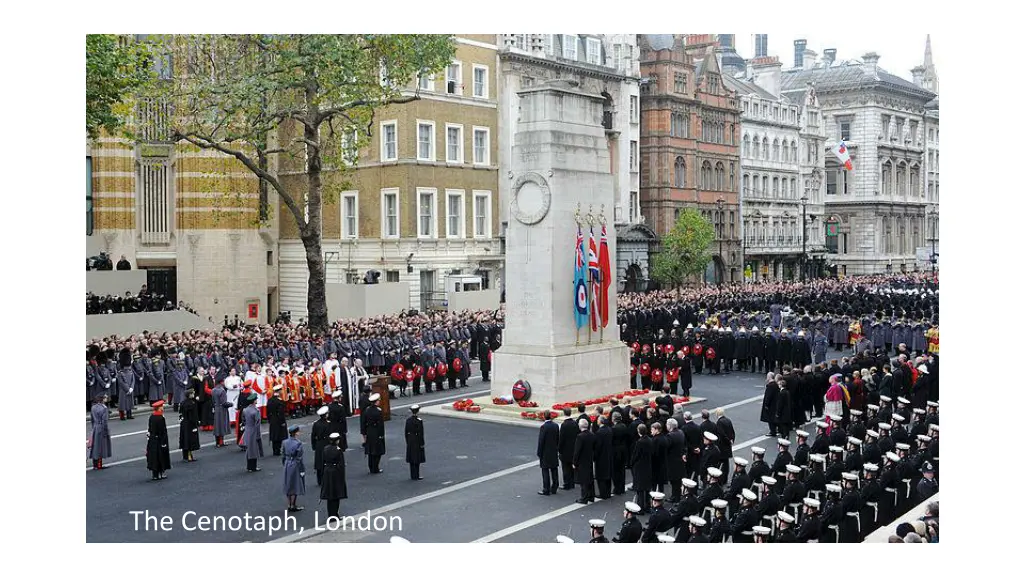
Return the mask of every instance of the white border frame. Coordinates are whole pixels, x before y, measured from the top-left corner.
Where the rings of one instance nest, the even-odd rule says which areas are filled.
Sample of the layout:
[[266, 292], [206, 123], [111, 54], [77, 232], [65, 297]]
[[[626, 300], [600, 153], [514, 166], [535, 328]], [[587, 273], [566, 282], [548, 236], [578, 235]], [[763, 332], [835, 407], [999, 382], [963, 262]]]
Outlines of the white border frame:
[[[445, 69], [445, 76], [443, 88], [440, 92], [443, 94], [450, 96], [462, 96], [464, 93], [464, 69], [460, 60], [452, 60]], [[452, 66], [458, 66], [459, 71], [457, 77], [455, 89], [457, 90], [453, 93], [447, 92], [448, 70]]]
[[[340, 208], [341, 224], [339, 233], [341, 240], [358, 240], [360, 236], [359, 231], [359, 190], [349, 190], [340, 193]], [[346, 203], [346, 199], [351, 197], [355, 199], [354, 205], [355, 209], [354, 219], [355, 225], [354, 235], [346, 235], [344, 229], [346, 218], [345, 209]]]
[[[422, 239], [437, 239], [438, 222], [437, 219], [438, 210], [437, 197], [437, 188], [431, 187], [416, 187], [416, 224], [417, 238]], [[432, 226], [428, 234], [423, 234], [420, 228], [420, 219], [422, 210], [421, 199], [421, 194], [430, 194], [432, 197], [432, 212], [431, 210]]]
[[[446, 238], [451, 239], [466, 239], [466, 214], [465, 189], [445, 189], [445, 198], [446, 204], [445, 208], [446, 226]], [[453, 234], [450, 228], [450, 199], [453, 197], [458, 197], [461, 206], [459, 226], [457, 233]]]
[[[401, 222], [400, 193], [400, 188], [394, 187], [382, 188], [380, 191], [380, 200], [381, 222], [380, 233], [381, 239], [388, 240], [397, 240], [401, 238]], [[395, 201], [396, 212], [395, 216], [396, 220], [396, 235], [388, 235], [386, 232], [386, 221], [387, 217], [386, 208], [386, 195], [395, 195]]]
[[[490, 157], [491, 156], [490, 149], [491, 142], [490, 139], [490, 127], [473, 125], [472, 130], [474, 135], [471, 139], [472, 155], [472, 164], [476, 166], [491, 166]], [[479, 162], [476, 156], [475, 139], [475, 135], [477, 131], [483, 131], [486, 135], [485, 157]]]
[[[471, 96], [480, 99], [489, 99], [489, 66], [481, 64], [472, 63], [471, 90]], [[477, 70], [483, 70], [484, 72], [483, 94], [478, 96], [475, 92], [475, 88], [476, 84], [475, 79], [475, 74]]]
[[[465, 156], [464, 152], [465, 146], [465, 133], [463, 124], [447, 123], [445, 125], [445, 161], [449, 164], [463, 164], [465, 161]], [[459, 132], [459, 144], [458, 157], [454, 159], [449, 156], [448, 141], [448, 130], [451, 128], [458, 128]]]
[[[435, 121], [431, 120], [416, 119], [416, 129], [415, 133], [416, 151], [416, 157], [417, 161], [435, 162], [437, 157], [436, 150], [436, 125]], [[419, 139], [419, 135], [420, 127], [424, 125], [429, 125], [431, 129], [431, 144], [430, 157], [425, 158], [420, 156]]]
[[[477, 190], [472, 190], [473, 202], [473, 238], [482, 239], [489, 239], [493, 238], [493, 195], [491, 190]], [[477, 235], [475, 224], [477, 215], [476, 210], [476, 199], [479, 197], [487, 197], [487, 222], [485, 235]]]
[[[398, 121], [395, 120], [380, 121], [380, 143], [379, 158], [380, 162], [397, 162], [399, 155], [399, 136]], [[386, 145], [386, 141], [384, 135], [385, 127], [389, 125], [395, 126], [395, 154], [394, 158], [387, 158], [385, 153]]]

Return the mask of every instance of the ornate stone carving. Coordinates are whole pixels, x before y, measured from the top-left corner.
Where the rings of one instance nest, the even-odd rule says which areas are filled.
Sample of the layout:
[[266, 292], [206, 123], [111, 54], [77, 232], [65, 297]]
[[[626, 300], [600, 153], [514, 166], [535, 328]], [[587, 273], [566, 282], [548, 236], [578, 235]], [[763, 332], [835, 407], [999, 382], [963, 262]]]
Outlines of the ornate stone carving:
[[551, 201], [550, 189], [546, 179], [541, 175], [535, 172], [529, 172], [518, 177], [513, 186], [513, 198], [510, 209], [515, 219], [526, 225], [534, 225], [543, 220], [549, 210]]

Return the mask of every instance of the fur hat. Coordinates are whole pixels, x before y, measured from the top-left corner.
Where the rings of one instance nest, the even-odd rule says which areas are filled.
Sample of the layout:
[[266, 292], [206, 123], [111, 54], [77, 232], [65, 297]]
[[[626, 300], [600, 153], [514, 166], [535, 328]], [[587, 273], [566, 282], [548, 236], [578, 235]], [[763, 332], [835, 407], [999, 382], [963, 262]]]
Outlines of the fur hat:
[[132, 355], [129, 349], [126, 347], [120, 350], [118, 354], [118, 364], [119, 368], [130, 367], [132, 362]]

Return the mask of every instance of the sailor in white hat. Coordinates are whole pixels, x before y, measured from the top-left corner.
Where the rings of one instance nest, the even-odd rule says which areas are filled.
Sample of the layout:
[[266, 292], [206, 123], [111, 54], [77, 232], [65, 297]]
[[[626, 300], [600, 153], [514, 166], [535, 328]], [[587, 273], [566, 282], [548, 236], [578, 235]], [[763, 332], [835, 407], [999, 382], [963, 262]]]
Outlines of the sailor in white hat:
[[650, 491], [649, 494], [651, 501], [651, 514], [641, 540], [642, 542], [651, 543], [657, 542], [657, 534], [661, 532], [667, 532], [671, 527], [671, 516], [663, 505], [665, 498], [665, 494], [658, 491]]
[[[778, 531], [774, 542], [783, 543], [796, 543], [796, 537], [793, 529], [797, 519], [791, 514], [785, 511], [779, 511], [776, 515], [778, 519]], [[802, 504], [802, 498], [796, 502]]]
[[686, 542], [689, 543], [708, 543], [709, 541], [704, 532], [705, 527], [707, 523], [705, 519], [697, 515], [689, 516], [689, 529], [690, 535]]
[[803, 517], [796, 532], [796, 542], [800, 543], [817, 542], [821, 539], [821, 520], [819, 514], [821, 506], [821, 502], [818, 498], [806, 497], [803, 500]]
[[589, 523], [591, 530], [591, 539], [588, 543], [609, 543], [609, 540], [604, 535], [606, 521], [602, 519], [590, 519]]
[[676, 538], [671, 535], [666, 533], [660, 533], [657, 538], [659, 543], [674, 543]]
[[727, 512], [729, 503], [723, 499], [713, 499], [710, 504], [713, 509], [713, 514], [710, 527], [708, 533], [709, 542], [723, 542], [730, 532], [730, 526]]
[[726, 493], [725, 500], [730, 503], [737, 502], [741, 490], [751, 486], [751, 480], [746, 469], [749, 464], [747, 459], [738, 456], [733, 458], [734, 468], [734, 473], [726, 489]]
[[[753, 543], [769, 543], [770, 541], [771, 528], [763, 525], [755, 525], [750, 532], [753, 534]], [[737, 542], [735, 535], [733, 541]]]
[[847, 451], [844, 463], [844, 470], [848, 472], [853, 471], [858, 471], [862, 468], [864, 460], [861, 451], [863, 442], [858, 438], [854, 436], [849, 436], [847, 443]]
[[385, 439], [385, 428], [383, 416], [379, 405], [380, 399], [380, 393], [373, 393], [368, 397], [369, 403], [360, 415], [360, 430], [363, 441], [364, 452], [368, 457], [368, 466], [371, 474], [381, 474], [380, 462], [382, 457], [386, 452]]
[[641, 512], [641, 507], [635, 502], [627, 500], [623, 514], [624, 521], [617, 535], [613, 538], [613, 542], [618, 543], [635, 543], [641, 540], [643, 533], [643, 528], [637, 516]]
[[850, 472], [842, 473], [844, 493], [842, 499], [842, 508], [845, 512], [845, 518], [840, 519], [840, 542], [849, 543], [859, 542], [861, 526], [860, 513], [863, 504], [858, 487], [859, 477], [856, 473]]
[[811, 451], [807, 441], [809, 434], [806, 430], [798, 429], [796, 431], [797, 444], [793, 458], [793, 463], [799, 466], [807, 466], [808, 461], [808, 457]]

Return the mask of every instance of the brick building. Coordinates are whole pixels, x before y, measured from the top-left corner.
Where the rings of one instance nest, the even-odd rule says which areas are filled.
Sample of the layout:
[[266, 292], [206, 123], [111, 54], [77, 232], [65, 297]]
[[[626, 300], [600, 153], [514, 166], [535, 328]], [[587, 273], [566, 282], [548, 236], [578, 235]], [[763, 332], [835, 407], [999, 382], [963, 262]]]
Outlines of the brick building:
[[713, 258], [704, 279], [708, 281], [739, 282], [742, 278], [743, 263], [739, 198], [740, 162], [740, 109], [738, 96], [724, 84], [717, 52], [718, 43], [714, 35], [641, 35], [639, 40], [641, 75], [641, 131], [640, 146], [641, 168], [641, 210], [647, 222], [658, 235], [665, 235], [672, 227], [683, 207], [697, 207], [715, 227], [716, 239], [712, 247]]

